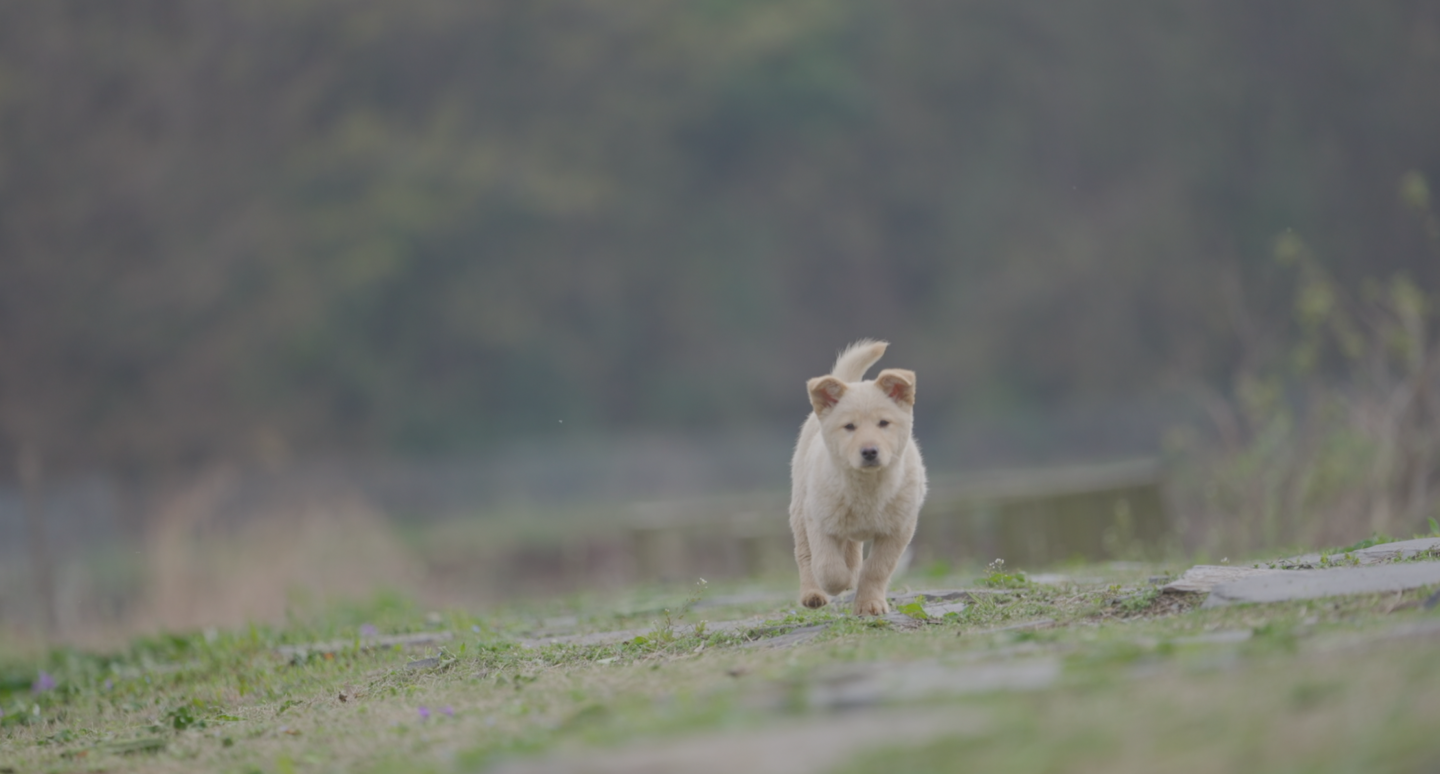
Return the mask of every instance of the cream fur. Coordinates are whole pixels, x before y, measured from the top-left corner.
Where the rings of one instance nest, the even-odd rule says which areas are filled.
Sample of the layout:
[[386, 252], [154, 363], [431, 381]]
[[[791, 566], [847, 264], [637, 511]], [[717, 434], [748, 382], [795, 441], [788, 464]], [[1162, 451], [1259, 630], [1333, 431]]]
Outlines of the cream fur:
[[[928, 485], [920, 452], [912, 437], [915, 374], [903, 369], [883, 369], [874, 381], [861, 381], [864, 374], [885, 352], [888, 343], [862, 339], [841, 352], [830, 375], [811, 379], [807, 385], [814, 411], [804, 423], [792, 461], [792, 494], [790, 518], [800, 576], [800, 603], [813, 609], [828, 604], [831, 596], [855, 587], [855, 612], [877, 616], [889, 612], [885, 595], [892, 572], [913, 535]], [[870, 556], [862, 562], [862, 543], [872, 541]]]

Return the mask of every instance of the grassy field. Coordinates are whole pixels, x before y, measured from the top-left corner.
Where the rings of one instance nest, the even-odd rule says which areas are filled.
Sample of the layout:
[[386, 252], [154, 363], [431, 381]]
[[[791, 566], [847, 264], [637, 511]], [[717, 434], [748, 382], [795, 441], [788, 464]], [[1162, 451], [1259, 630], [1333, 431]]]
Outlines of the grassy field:
[[[1423, 604], [1436, 589], [1270, 605], [1198, 609], [1199, 597], [1161, 594], [1157, 584], [1183, 567], [1125, 564], [1068, 567], [1060, 576], [1029, 578], [996, 570], [898, 579], [894, 589], [972, 589], [965, 609], [930, 618], [857, 619], [841, 609], [795, 610], [788, 583], [639, 588], [614, 597], [576, 596], [484, 612], [426, 611], [397, 596], [294, 613], [284, 626], [162, 634], [136, 641], [117, 653], [0, 651], [0, 771], [176, 772], [666, 770], [761, 770], [714, 760], [713, 748], [738, 762], [754, 755], [788, 771], [1432, 771], [1440, 763], [1440, 612]], [[381, 636], [404, 633], [433, 636], [419, 646], [372, 647]], [[619, 630], [624, 638], [589, 642], [574, 635]]]

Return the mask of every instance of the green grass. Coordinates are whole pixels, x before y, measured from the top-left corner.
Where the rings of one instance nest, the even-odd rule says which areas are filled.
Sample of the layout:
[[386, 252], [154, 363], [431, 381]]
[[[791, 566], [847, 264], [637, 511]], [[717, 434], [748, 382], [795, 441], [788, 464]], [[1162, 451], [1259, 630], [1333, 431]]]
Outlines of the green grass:
[[[0, 650], [0, 771], [477, 771], [503, 758], [566, 753], [727, 730], [769, 728], [779, 719], [824, 721], [827, 715], [804, 704], [805, 689], [829, 666], [858, 662], [985, 663], [1038, 654], [1062, 659], [1061, 683], [1039, 693], [998, 693], [939, 701], [975, 708], [988, 718], [984, 733], [944, 737], [858, 759], [851, 770], [920, 771], [1004, 771], [1114, 770], [1405, 771], [1411, 764], [1440, 761], [1440, 736], [1421, 732], [1440, 718], [1440, 669], [1432, 637], [1336, 651], [1324, 643], [1437, 616], [1419, 604], [1431, 590], [1280, 605], [1194, 609], [1195, 600], [1162, 595], [1145, 579], [1170, 568], [1096, 566], [1074, 570], [1098, 583], [1043, 585], [999, 573], [911, 581], [918, 588], [984, 588], [964, 611], [905, 631], [831, 607], [812, 612], [788, 602], [696, 607], [698, 599], [738, 589], [643, 588], [615, 597], [575, 596], [476, 614], [463, 611], [432, 613], [396, 596], [298, 613], [282, 626], [152, 635], [111, 654], [59, 648], [36, 656]], [[441, 645], [415, 650], [345, 648], [291, 659], [276, 654], [277, 645], [358, 639], [362, 626], [384, 634], [447, 630], [457, 636]], [[521, 647], [520, 639], [557, 616], [574, 616], [577, 631], [642, 630], [622, 643]], [[831, 625], [814, 639], [788, 649], [740, 647], [747, 641], [817, 622]], [[1254, 634], [1234, 644], [1189, 643], [1184, 638], [1233, 629]], [[726, 632], [694, 628], [702, 619], [714, 622], [758, 615], [747, 628]], [[1050, 618], [1053, 628], [991, 632], [1001, 626]], [[31, 687], [43, 669], [55, 687], [35, 693]]]

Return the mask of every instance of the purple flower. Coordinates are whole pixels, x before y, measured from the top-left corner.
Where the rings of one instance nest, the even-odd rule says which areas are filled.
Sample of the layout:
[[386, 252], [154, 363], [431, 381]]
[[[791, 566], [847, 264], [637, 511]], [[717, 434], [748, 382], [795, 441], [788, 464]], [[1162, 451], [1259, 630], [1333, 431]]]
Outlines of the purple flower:
[[32, 685], [32, 693], [37, 694], [56, 688], [56, 681], [50, 674], [42, 670]]
[[428, 720], [430, 717], [430, 710], [425, 706], [421, 706], [418, 708], [418, 712], [422, 720]]
[[448, 717], [454, 717], [454, 711], [452, 707], [446, 704], [441, 710], [442, 713]]
[[378, 632], [377, 628], [372, 624], [367, 623], [361, 625], [359, 630], [360, 636], [371, 637], [376, 636]]
[[109, 691], [113, 690], [113, 681], [110, 679], [106, 679], [103, 685], [105, 691]]

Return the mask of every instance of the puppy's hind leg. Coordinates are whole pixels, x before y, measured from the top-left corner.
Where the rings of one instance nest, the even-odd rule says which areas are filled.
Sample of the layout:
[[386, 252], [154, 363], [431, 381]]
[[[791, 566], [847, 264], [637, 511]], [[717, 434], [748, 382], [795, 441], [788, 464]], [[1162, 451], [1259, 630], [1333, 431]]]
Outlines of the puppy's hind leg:
[[791, 523], [795, 546], [795, 554], [800, 576], [800, 588], [799, 603], [808, 608], [818, 608], [829, 604], [829, 596], [822, 590], [813, 573], [811, 551], [806, 528], [803, 518], [792, 518]]

